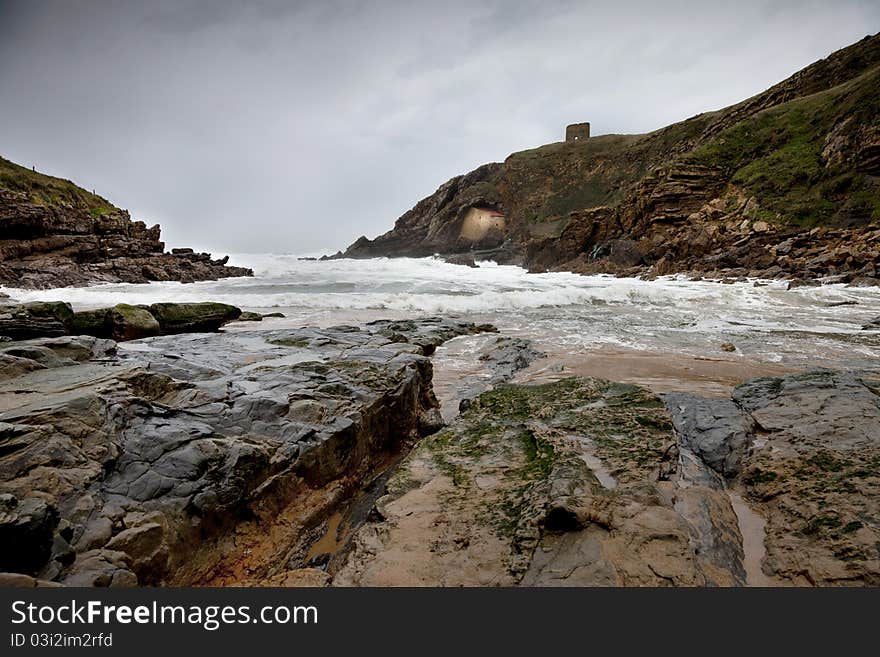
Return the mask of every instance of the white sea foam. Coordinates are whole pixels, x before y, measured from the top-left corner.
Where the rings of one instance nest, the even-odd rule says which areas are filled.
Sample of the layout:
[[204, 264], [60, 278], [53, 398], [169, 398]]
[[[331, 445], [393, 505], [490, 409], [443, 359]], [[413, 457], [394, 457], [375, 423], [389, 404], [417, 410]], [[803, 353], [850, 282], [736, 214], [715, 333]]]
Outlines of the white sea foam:
[[835, 285], [789, 289], [781, 282], [725, 284], [668, 277], [654, 281], [563, 273], [529, 274], [521, 268], [482, 261], [479, 268], [462, 267], [431, 258], [313, 261], [291, 255], [235, 254], [229, 262], [253, 268], [256, 276], [187, 284], [160, 282], [143, 285], [112, 284], [51, 290], [3, 290], [20, 301], [66, 299], [79, 309], [120, 303], [145, 304], [163, 301], [220, 301], [255, 310], [277, 309], [287, 314], [291, 323], [330, 323], [387, 316], [455, 314], [493, 322], [509, 332], [577, 347], [604, 345], [717, 354], [718, 342], [734, 338], [741, 350], [771, 360], [824, 363], [880, 358], [880, 335], [860, 328], [880, 314], [880, 290]]

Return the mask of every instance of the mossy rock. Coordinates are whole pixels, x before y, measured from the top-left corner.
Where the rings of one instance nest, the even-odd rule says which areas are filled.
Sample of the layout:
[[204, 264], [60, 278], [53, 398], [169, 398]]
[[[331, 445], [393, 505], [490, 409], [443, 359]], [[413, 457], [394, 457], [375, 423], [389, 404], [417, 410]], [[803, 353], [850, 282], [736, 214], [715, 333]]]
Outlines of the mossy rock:
[[237, 321], [262, 321], [263, 317], [260, 313], [252, 312], [242, 312], [239, 317]]
[[70, 304], [66, 302], [58, 301], [39, 301], [20, 304], [4, 304], [0, 305], [0, 313], [23, 314], [35, 318], [51, 318], [56, 319], [64, 324], [68, 324], [72, 318], [74, 313]]
[[0, 305], [0, 334], [15, 340], [19, 340], [43, 337], [55, 337], [68, 334], [70, 322], [73, 316], [73, 311], [69, 303], [62, 302], [34, 302], [25, 304], [10, 304]]
[[56, 319], [67, 325], [71, 320], [74, 314], [71, 306], [68, 302], [54, 301], [48, 301], [44, 302], [32, 302], [23, 305], [31, 317], [51, 317]]
[[85, 335], [103, 338], [111, 338], [112, 330], [109, 317], [110, 309], [106, 308], [101, 309], [75, 312], [70, 323], [70, 331], [72, 335]]
[[172, 334], [190, 332], [215, 332], [223, 325], [240, 317], [242, 312], [239, 308], [226, 304], [211, 302], [199, 303], [158, 303], [150, 306], [150, 311], [160, 325], [163, 334]]
[[118, 341], [132, 340], [154, 336], [161, 334], [161, 328], [159, 323], [151, 313], [143, 308], [126, 304], [119, 304], [107, 312], [108, 321], [112, 338]]

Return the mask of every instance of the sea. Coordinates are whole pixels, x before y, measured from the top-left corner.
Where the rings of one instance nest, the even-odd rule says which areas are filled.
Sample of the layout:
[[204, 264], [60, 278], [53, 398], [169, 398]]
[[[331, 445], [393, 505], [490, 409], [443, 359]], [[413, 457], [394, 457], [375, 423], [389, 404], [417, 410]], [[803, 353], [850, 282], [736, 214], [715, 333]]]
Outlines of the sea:
[[[230, 325], [230, 330], [260, 330], [312, 325], [354, 324], [385, 318], [445, 316], [495, 324], [503, 335], [526, 338], [564, 361], [586, 354], [650, 355], [730, 362], [740, 360], [798, 370], [813, 367], [880, 369], [880, 330], [862, 328], [880, 316], [880, 289], [827, 285], [816, 287], [791, 287], [784, 281], [723, 282], [671, 276], [649, 281], [608, 276], [583, 276], [570, 273], [527, 273], [523, 268], [483, 261], [475, 268], [449, 264], [436, 257], [321, 261], [288, 254], [233, 254], [229, 263], [253, 268], [255, 276], [194, 283], [102, 284], [88, 287], [47, 290], [3, 289], [18, 301], [67, 300], [80, 310], [122, 303], [147, 304], [158, 302], [220, 301], [259, 313], [281, 312], [285, 318]], [[726, 342], [736, 348], [730, 353], [721, 348]]]

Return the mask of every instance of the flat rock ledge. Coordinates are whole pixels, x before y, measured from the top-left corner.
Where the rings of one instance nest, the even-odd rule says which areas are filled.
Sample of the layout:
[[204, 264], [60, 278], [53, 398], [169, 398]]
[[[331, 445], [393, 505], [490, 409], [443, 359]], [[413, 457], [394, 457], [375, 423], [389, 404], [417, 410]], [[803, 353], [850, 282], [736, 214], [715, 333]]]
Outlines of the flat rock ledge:
[[108, 586], [227, 583], [275, 577], [277, 581], [316, 581], [319, 571], [301, 571], [290, 566], [308, 529], [322, 523], [337, 502], [356, 489], [421, 436], [436, 431], [442, 424], [431, 385], [432, 365], [428, 357], [441, 342], [458, 335], [495, 329], [436, 318], [406, 322], [380, 321], [364, 326], [151, 337], [121, 344], [101, 337], [68, 335], [5, 343], [0, 362], [0, 538], [5, 546], [0, 561], [0, 583], [30, 586], [54, 584]]
[[[145, 305], [118, 304], [112, 307], [74, 312], [71, 304], [61, 301], [13, 303], [0, 304], [0, 341], [21, 340], [69, 335], [76, 336], [89, 336], [124, 341], [162, 335], [197, 332], [211, 332], [219, 330], [222, 326], [243, 316], [242, 311], [235, 306], [214, 302], [174, 303], [160, 303]], [[262, 318], [253, 312], [246, 315]]]

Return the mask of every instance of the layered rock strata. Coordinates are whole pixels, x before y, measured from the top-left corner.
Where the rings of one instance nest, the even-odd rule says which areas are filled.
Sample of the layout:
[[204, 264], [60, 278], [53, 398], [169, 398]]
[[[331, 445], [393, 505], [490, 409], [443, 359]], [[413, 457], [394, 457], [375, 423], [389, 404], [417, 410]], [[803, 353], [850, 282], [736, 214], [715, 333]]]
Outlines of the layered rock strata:
[[189, 248], [175, 248], [166, 253], [158, 224], [148, 228], [143, 221], [132, 221], [127, 211], [117, 208], [101, 197], [80, 188], [68, 181], [41, 174], [0, 158], [0, 285], [16, 288], [34, 288], [43, 289], [105, 283], [145, 283], [151, 281], [173, 281], [190, 282], [254, 274], [250, 269], [227, 265], [228, 256], [214, 260], [209, 253], [197, 253]]
[[120, 344], [102, 338], [71, 336], [8, 343], [0, 385], [0, 534], [16, 538], [4, 547], [4, 568], [34, 579], [73, 585], [111, 585], [216, 583], [279, 576], [299, 568], [299, 543], [341, 500], [362, 485], [418, 437], [434, 431], [442, 424], [431, 386], [431, 361], [425, 356], [450, 337], [489, 328], [437, 319], [414, 322], [379, 322], [366, 326], [148, 338]]

